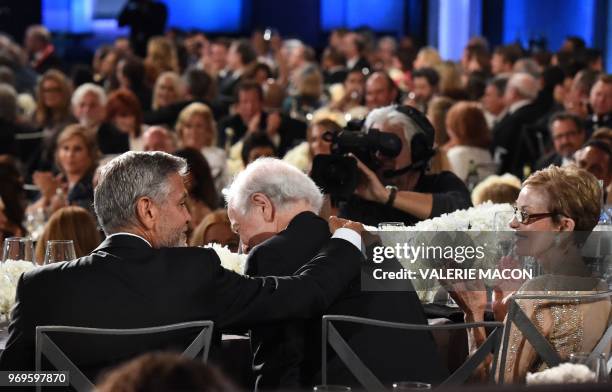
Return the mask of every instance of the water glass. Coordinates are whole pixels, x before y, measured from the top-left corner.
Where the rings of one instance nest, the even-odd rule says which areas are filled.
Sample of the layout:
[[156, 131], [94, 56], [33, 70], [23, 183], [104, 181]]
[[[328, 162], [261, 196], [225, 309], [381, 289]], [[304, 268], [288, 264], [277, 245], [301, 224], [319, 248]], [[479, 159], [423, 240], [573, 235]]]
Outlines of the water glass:
[[75, 248], [72, 240], [47, 240], [44, 262], [42, 263], [45, 265], [58, 262], [68, 261], [76, 259]]
[[9, 237], [4, 240], [3, 253], [2, 258], [2, 262], [5, 262], [9, 260], [15, 260], [28, 261], [34, 263], [34, 246], [33, 242], [30, 238], [18, 237]]
[[428, 390], [432, 388], [431, 384], [427, 383], [420, 382], [406, 381], [402, 381], [400, 382], [396, 382], [392, 384], [392, 391], [403, 392], [423, 390]]
[[569, 359], [570, 363], [578, 364], [582, 364], [588, 367], [591, 371], [595, 373], [596, 377], [596, 382], [600, 383], [604, 383], [608, 381], [607, 361], [606, 360], [605, 354], [593, 355], [592, 357], [590, 353], [571, 353]]
[[389, 231], [400, 230], [405, 227], [404, 223], [402, 222], [382, 222], [378, 224], [378, 229], [380, 230]]
[[510, 227], [510, 223], [514, 218], [514, 212], [510, 210], [506, 211], [497, 211], [494, 216], [494, 225], [495, 231], [512, 231], [512, 228]]
[[313, 391], [322, 392], [350, 392], [351, 388], [347, 386], [335, 385], [329, 385], [325, 384], [327, 385], [318, 385], [313, 387]]

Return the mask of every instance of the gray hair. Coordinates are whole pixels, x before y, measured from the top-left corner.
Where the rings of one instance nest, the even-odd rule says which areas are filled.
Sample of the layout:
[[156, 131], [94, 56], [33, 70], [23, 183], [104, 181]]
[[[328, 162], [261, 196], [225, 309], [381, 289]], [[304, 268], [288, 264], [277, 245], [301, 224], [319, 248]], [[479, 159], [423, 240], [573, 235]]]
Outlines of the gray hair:
[[415, 122], [406, 115], [398, 111], [396, 104], [384, 107], [378, 108], [371, 111], [366, 118], [364, 125], [367, 130], [373, 127], [381, 127], [382, 125], [394, 127], [399, 127], [403, 130], [404, 136], [407, 142], [410, 142], [415, 134], [419, 133], [419, 127]]
[[18, 107], [17, 104], [17, 94], [14, 88], [8, 84], [4, 83], [0, 83], [0, 119], [6, 121], [10, 123], [14, 122], [17, 116]]
[[250, 164], [236, 176], [231, 185], [223, 191], [228, 206], [238, 211], [243, 215], [249, 211], [250, 207], [249, 198], [256, 193], [261, 193], [267, 196], [276, 208], [283, 209], [289, 204], [299, 201], [305, 201], [309, 203], [315, 213], [319, 212], [323, 203], [323, 194], [311, 178], [293, 166], [276, 158], [260, 158]]
[[107, 98], [106, 94], [103, 88], [93, 83], [84, 83], [75, 90], [72, 96], [71, 103], [73, 107], [78, 105], [82, 100], [87, 93], [93, 93], [97, 95], [99, 101], [102, 106], [106, 106]]
[[97, 187], [94, 192], [94, 208], [100, 224], [107, 235], [138, 224], [136, 213], [136, 206], [139, 199], [143, 197], [149, 197], [158, 203], [163, 203], [167, 200], [169, 193], [168, 177], [174, 173], [184, 176], [187, 172], [187, 160], [162, 152], [141, 152], [129, 151], [115, 158], [102, 167]]
[[537, 81], [532, 75], [522, 72], [513, 74], [508, 81], [506, 88], [507, 92], [510, 89], [514, 89], [520, 97], [531, 100], [535, 99], [538, 95], [539, 89]]
[[45, 26], [41, 25], [31, 25], [26, 31], [26, 35], [30, 35], [37, 38], [46, 43], [50, 42], [51, 40], [51, 35], [49, 31]]

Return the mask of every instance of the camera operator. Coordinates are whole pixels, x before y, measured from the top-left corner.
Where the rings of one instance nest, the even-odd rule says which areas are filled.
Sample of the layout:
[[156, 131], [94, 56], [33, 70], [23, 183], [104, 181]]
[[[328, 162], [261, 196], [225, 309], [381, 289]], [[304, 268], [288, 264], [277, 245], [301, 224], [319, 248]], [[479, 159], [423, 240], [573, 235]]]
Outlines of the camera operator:
[[365, 122], [366, 133], [373, 128], [383, 133], [392, 133], [401, 140], [401, 149], [398, 155], [392, 158], [376, 153], [373, 158], [377, 163], [374, 171], [357, 159], [357, 165], [360, 172], [360, 181], [354, 194], [341, 208], [340, 216], [374, 226], [382, 222], [402, 222], [407, 225], [412, 225], [419, 221], [431, 218], [460, 209], [471, 207], [470, 194], [463, 182], [456, 176], [448, 171], [437, 174], [425, 174], [429, 161], [435, 152], [433, 148], [434, 132], [433, 128], [424, 115], [413, 108], [405, 106], [388, 106], [371, 111]]

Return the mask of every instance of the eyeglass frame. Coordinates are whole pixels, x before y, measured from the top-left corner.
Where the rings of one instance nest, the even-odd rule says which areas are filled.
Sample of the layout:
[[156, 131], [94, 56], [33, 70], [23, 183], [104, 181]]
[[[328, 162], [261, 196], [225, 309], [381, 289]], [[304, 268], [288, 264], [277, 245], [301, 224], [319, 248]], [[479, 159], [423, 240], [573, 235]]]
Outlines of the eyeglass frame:
[[555, 216], [560, 214], [556, 212], [537, 213], [531, 214], [525, 211], [521, 210], [516, 206], [513, 206], [514, 211], [513, 212], [513, 220], [516, 219], [518, 223], [525, 225], [529, 225], [538, 221], [542, 219]]

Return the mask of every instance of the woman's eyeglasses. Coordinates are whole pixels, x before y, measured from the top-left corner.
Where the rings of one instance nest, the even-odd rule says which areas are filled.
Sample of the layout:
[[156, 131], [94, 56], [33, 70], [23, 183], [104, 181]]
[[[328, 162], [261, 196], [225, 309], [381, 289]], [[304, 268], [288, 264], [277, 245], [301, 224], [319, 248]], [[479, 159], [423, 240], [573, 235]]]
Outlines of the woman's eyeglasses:
[[557, 215], [557, 214], [553, 212], [541, 213], [535, 213], [531, 214], [525, 211], [519, 209], [518, 207], [514, 206], [514, 217], [518, 222], [522, 224], [527, 225], [531, 224], [539, 220]]

